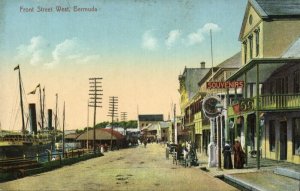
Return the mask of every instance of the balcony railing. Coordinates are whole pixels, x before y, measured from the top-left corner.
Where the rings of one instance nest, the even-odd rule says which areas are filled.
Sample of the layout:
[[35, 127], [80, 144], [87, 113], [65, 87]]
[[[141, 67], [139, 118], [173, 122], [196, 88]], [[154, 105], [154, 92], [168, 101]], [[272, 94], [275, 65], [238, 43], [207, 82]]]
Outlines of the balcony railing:
[[[259, 96], [260, 101], [259, 110], [262, 111], [267, 111], [271, 110], [271, 111], [292, 110], [296, 110], [296, 109], [300, 110], [300, 94], [276, 94], [272, 95], [263, 95]], [[228, 114], [229, 116], [239, 114], [250, 112], [256, 110], [256, 105], [257, 99], [258, 98], [254, 97], [252, 102], [248, 100], [252, 100], [251, 99], [247, 99], [241, 98], [241, 99], [237, 101], [233, 101], [228, 108]]]
[[300, 109], [300, 94], [282, 94], [278, 95], [261, 95], [260, 98], [260, 110], [283, 110], [296, 109]]

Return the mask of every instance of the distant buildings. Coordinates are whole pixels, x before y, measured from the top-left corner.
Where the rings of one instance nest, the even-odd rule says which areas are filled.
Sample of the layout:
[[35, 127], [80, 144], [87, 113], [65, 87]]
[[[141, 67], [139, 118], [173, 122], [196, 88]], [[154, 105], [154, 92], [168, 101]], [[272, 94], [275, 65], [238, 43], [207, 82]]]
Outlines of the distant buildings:
[[[117, 131], [110, 129], [100, 128], [96, 128], [95, 131], [95, 142], [96, 146], [105, 145], [103, 144], [110, 145], [111, 143], [111, 139], [112, 141], [113, 147], [118, 147], [116, 148], [124, 147], [125, 145], [125, 136], [120, 133]], [[89, 129], [88, 132], [86, 131], [80, 135], [76, 138], [76, 141], [79, 141], [81, 144], [81, 146], [86, 148], [88, 144], [90, 148], [91, 147], [93, 146], [94, 134], [94, 133], [93, 129]]]
[[148, 115], [144, 114], [146, 115], [138, 115], [138, 121], [139, 127], [138, 127], [140, 130], [147, 126], [151, 123], [155, 123], [161, 121], [163, 121], [163, 115], [161, 114], [146, 114]]

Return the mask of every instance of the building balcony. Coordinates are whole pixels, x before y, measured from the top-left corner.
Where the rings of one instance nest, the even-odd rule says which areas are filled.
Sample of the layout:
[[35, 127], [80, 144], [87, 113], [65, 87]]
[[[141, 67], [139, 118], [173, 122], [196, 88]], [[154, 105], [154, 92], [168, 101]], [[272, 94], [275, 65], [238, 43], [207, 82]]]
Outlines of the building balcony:
[[[300, 110], [300, 94], [274, 94], [272, 95], [263, 95], [259, 96], [259, 111], [287, 111]], [[252, 112], [257, 110], [256, 104], [257, 102], [257, 98], [255, 97], [250, 99], [248, 98], [241, 98], [237, 101], [233, 102], [229, 105], [228, 110], [228, 116], [240, 115], [240, 114]]]
[[300, 109], [300, 94], [279, 94], [275, 95], [261, 95], [260, 98], [260, 105], [259, 110], [291, 110]]

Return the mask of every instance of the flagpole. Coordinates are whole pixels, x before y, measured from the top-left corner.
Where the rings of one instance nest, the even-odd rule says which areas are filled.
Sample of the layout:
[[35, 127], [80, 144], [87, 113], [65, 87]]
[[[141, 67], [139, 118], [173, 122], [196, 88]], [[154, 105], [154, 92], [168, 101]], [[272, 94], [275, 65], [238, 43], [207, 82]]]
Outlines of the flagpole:
[[55, 135], [55, 144], [57, 140], [57, 109], [58, 99], [58, 95], [56, 92], [56, 107], [55, 120], [55, 133], [54, 131]]
[[210, 36], [211, 50], [211, 56], [212, 70], [212, 74], [211, 81], [213, 81], [214, 72], [213, 71], [213, 53], [212, 40], [212, 31], [210, 28]]

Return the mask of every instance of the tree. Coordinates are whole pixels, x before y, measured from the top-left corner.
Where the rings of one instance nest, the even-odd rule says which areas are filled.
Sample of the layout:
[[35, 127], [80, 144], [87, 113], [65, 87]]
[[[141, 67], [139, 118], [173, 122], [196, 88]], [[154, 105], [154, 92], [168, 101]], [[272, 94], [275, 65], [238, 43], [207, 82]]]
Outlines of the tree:
[[103, 122], [96, 124], [95, 128], [105, 128], [108, 124], [109, 126], [109, 122], [105, 121], [107, 122]]

